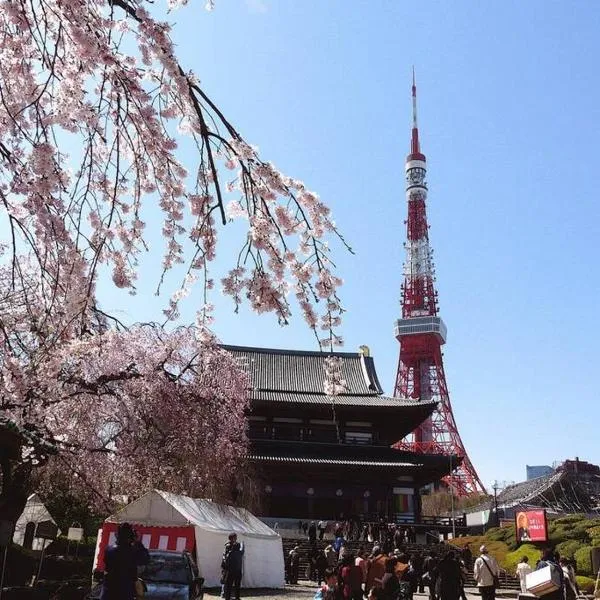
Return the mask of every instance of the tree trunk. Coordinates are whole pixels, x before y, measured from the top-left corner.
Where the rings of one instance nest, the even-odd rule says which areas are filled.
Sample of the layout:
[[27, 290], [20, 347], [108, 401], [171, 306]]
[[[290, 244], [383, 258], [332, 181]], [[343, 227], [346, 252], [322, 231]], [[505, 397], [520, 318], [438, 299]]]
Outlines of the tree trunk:
[[2, 476], [0, 494], [0, 521], [10, 521], [15, 523], [22, 513], [25, 507], [28, 497], [31, 492], [31, 465], [27, 463], [15, 463], [4, 457], [1, 460]]

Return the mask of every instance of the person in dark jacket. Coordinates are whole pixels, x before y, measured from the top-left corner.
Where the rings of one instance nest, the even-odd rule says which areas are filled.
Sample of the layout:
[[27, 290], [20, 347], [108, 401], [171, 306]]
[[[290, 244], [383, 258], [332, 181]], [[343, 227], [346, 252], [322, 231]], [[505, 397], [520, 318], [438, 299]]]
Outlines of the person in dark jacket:
[[424, 562], [423, 569], [424, 571], [423, 576], [426, 584], [429, 588], [429, 592], [430, 600], [436, 600], [436, 582], [438, 571], [438, 562], [437, 558], [433, 552], [430, 552]]
[[315, 543], [317, 538], [317, 528], [316, 524], [313, 520], [308, 528], [308, 536], [309, 540], [311, 543]]
[[135, 583], [138, 578], [138, 567], [147, 564], [149, 560], [149, 554], [146, 548], [136, 538], [136, 534], [129, 523], [122, 523], [118, 528], [116, 536], [116, 545], [107, 547], [104, 554], [105, 573], [102, 585], [100, 600], [132, 600], [136, 597], [135, 588]]
[[421, 553], [417, 552], [410, 557], [410, 564], [412, 568], [414, 573], [413, 594], [418, 592], [423, 593], [425, 592], [424, 585], [422, 581], [423, 567], [423, 557]]
[[297, 584], [298, 582], [300, 562], [300, 549], [298, 545], [291, 550], [289, 554], [290, 568], [290, 584]]
[[229, 535], [229, 540], [225, 547], [222, 562], [223, 576], [225, 588], [224, 587], [225, 600], [231, 600], [232, 592], [234, 595], [234, 600], [240, 600], [240, 589], [243, 570], [243, 564], [244, 548], [237, 540], [237, 535], [233, 533]]
[[544, 600], [564, 600], [565, 596], [565, 579], [563, 571], [559, 564], [560, 557], [551, 549], [547, 549], [543, 552], [541, 560], [536, 564], [536, 570], [539, 570], [549, 566], [553, 572], [557, 572], [560, 580], [560, 588], [544, 595]]
[[449, 551], [446, 555], [440, 562], [438, 566], [438, 575], [436, 583], [436, 596], [441, 600], [459, 600], [461, 595], [462, 583], [462, 575], [460, 565], [453, 551]]
[[316, 560], [316, 567], [317, 583], [320, 585], [323, 580], [324, 582], [325, 576], [325, 572], [328, 567], [328, 561], [326, 556], [323, 551], [319, 551]]

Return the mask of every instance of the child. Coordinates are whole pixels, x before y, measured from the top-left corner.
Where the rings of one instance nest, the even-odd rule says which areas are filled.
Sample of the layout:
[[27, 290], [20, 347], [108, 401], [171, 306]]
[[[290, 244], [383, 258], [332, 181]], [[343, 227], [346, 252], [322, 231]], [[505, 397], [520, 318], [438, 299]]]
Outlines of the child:
[[378, 588], [374, 587], [370, 589], [368, 596], [368, 600], [383, 600], [384, 598], [384, 593], [382, 588]]
[[337, 596], [337, 585], [338, 581], [337, 574], [335, 570], [327, 568], [324, 575], [325, 584], [319, 588], [315, 595], [313, 600], [335, 600]]

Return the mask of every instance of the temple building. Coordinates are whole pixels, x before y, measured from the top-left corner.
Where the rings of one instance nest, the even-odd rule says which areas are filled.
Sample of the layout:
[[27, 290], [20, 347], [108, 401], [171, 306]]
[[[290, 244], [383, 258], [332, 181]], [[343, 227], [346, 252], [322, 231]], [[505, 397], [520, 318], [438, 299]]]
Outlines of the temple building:
[[458, 465], [456, 457], [420, 454], [394, 449], [393, 445], [430, 416], [436, 406], [434, 401], [405, 400], [385, 396], [378, 379], [373, 359], [364, 345], [359, 353], [332, 353], [342, 361], [342, 376], [346, 383], [346, 392], [334, 397], [324, 394], [325, 360], [331, 353], [224, 346], [247, 366], [252, 384], [249, 420], [250, 459], [256, 465], [264, 492], [265, 501], [262, 512], [264, 517], [336, 519], [355, 517], [363, 519], [387, 518], [407, 522], [420, 521], [420, 491], [423, 486], [439, 480]]

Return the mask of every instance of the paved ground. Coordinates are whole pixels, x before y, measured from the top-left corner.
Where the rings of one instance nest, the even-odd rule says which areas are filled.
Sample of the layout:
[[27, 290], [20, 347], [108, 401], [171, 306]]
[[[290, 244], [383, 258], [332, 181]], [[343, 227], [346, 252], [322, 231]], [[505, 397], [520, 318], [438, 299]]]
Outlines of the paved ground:
[[[242, 591], [242, 600], [252, 600], [256, 599], [265, 600], [271, 600], [277, 598], [286, 598], [289, 600], [310, 600], [314, 597], [316, 590], [316, 585], [307, 585], [302, 583], [297, 585], [287, 585], [285, 589], [281, 590], [250, 590], [247, 592]], [[497, 594], [497, 598], [516, 598], [517, 592], [510, 590], [499, 590]], [[204, 594], [205, 600], [215, 600], [220, 598], [218, 590], [210, 590]], [[480, 596], [475, 588], [467, 588], [467, 598], [480, 600]], [[414, 600], [428, 600], [428, 595], [424, 594], [414, 594]]]

